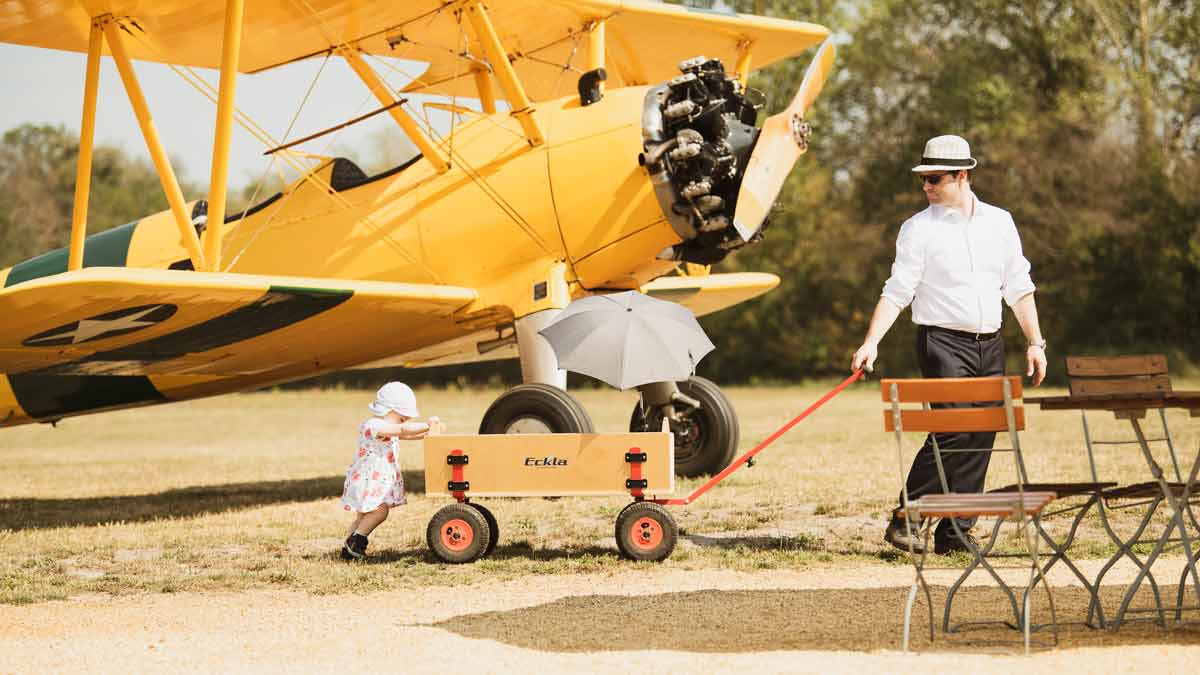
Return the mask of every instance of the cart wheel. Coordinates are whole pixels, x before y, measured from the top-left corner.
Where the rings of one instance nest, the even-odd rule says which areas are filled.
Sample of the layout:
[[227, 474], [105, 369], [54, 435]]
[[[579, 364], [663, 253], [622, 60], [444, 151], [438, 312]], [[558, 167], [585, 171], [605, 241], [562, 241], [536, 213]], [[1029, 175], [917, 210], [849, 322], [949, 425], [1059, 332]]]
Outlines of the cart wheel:
[[487, 521], [480, 511], [470, 505], [457, 503], [443, 507], [431, 519], [427, 529], [427, 543], [434, 554], [444, 562], [457, 564], [471, 562], [482, 556], [488, 548], [491, 536]]
[[488, 508], [476, 503], [470, 501], [469, 505], [477, 510], [484, 518], [488, 526], [490, 534], [488, 543], [482, 555], [485, 556], [490, 556], [496, 547], [499, 537], [499, 529], [497, 521], [494, 515]]
[[616, 540], [618, 548], [623, 556], [631, 560], [659, 562], [670, 556], [677, 542], [678, 536], [678, 528], [672, 516], [660, 505], [650, 502], [634, 502], [623, 509], [618, 516], [616, 522]]

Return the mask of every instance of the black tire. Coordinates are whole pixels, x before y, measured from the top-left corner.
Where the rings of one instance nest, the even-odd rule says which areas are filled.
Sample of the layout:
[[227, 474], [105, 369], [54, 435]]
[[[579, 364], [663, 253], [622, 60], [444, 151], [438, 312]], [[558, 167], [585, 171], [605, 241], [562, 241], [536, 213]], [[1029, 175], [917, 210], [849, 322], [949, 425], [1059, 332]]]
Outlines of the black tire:
[[615, 535], [617, 546], [622, 556], [630, 560], [658, 562], [670, 556], [678, 542], [678, 527], [672, 516], [661, 505], [651, 502], [634, 502], [623, 509], [616, 518]]
[[[701, 377], [693, 377], [677, 384], [682, 393], [699, 401], [701, 405], [699, 409], [686, 410], [684, 424], [671, 423], [671, 428], [675, 435], [675, 473], [684, 478], [718, 473], [734, 459], [740, 440], [739, 422], [732, 404], [714, 382]], [[634, 407], [630, 422], [630, 431], [656, 431], [661, 428], [662, 416], [657, 411], [645, 416], [640, 403]]]
[[490, 556], [495, 549], [499, 538], [499, 530], [498, 523], [494, 515], [488, 508], [473, 502], [467, 504], [477, 510], [484, 518], [488, 525], [490, 536], [486, 547], [483, 553], [483, 557]]
[[554, 386], [543, 384], [523, 384], [510, 389], [495, 400], [485, 413], [479, 427], [479, 434], [534, 433], [593, 433], [592, 421], [583, 406], [565, 391]]
[[484, 555], [490, 543], [491, 535], [487, 521], [479, 510], [467, 504], [456, 503], [444, 507], [437, 512], [430, 521], [426, 533], [427, 543], [431, 551], [443, 562], [457, 564], [472, 562]]

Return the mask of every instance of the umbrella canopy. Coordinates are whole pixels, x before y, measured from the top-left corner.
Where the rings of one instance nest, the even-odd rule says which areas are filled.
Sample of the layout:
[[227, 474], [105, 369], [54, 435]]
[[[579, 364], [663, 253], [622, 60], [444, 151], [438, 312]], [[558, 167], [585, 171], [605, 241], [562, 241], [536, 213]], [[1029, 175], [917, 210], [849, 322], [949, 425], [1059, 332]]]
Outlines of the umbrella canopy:
[[684, 380], [695, 373], [696, 363], [715, 348], [689, 309], [675, 303], [655, 299], [635, 291], [604, 295], [590, 296], [571, 302], [552, 323], [540, 331], [556, 352], [561, 368], [591, 376], [623, 390], [651, 382]]

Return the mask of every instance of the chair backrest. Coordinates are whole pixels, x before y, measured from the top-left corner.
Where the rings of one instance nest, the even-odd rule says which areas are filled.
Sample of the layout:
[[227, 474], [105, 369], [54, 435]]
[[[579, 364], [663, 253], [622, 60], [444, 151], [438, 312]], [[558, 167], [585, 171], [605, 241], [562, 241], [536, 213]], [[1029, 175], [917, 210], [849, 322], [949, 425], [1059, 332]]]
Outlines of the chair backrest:
[[1171, 389], [1166, 356], [1161, 354], [1103, 357], [1067, 356], [1067, 372], [1072, 396], [1125, 394], [1170, 393]]
[[[981, 432], [1010, 430], [1007, 412], [1004, 406], [1006, 382], [1009, 389], [1008, 399], [1013, 402], [1014, 431], [1026, 428], [1023, 407], [1017, 403], [1023, 392], [1021, 380], [1018, 376], [1005, 377], [918, 379], [881, 379], [881, 393], [883, 402], [892, 403], [894, 395], [897, 403], [951, 403], [996, 402], [1001, 405], [997, 407], [946, 408], [932, 409], [900, 409], [900, 425], [903, 432]], [[895, 411], [890, 408], [883, 411], [885, 431], [896, 431]]]

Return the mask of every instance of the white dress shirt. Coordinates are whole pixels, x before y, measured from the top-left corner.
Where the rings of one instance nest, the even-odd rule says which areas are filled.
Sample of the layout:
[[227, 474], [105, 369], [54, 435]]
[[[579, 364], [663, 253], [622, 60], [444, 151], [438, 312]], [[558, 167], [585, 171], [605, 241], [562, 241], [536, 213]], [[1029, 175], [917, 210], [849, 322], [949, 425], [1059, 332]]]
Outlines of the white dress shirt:
[[931, 205], [902, 224], [897, 240], [897, 251], [891, 274], [881, 294], [902, 309], [911, 303], [913, 323], [972, 332], [989, 333], [999, 330], [1002, 316], [1001, 297], [1011, 306], [1036, 289], [1029, 274], [1031, 263], [1024, 257], [1018, 232], [1010, 212], [980, 201], [972, 194], [973, 211], [969, 218], [950, 207]]

